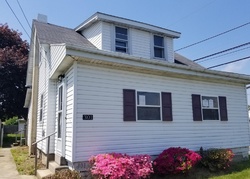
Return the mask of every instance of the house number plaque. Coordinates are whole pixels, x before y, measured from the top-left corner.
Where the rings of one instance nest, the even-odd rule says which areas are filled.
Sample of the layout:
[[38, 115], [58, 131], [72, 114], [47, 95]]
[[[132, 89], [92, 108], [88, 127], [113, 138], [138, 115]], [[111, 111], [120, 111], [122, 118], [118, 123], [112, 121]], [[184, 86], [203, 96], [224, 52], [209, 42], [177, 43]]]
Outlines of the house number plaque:
[[93, 120], [93, 115], [83, 115], [83, 120]]

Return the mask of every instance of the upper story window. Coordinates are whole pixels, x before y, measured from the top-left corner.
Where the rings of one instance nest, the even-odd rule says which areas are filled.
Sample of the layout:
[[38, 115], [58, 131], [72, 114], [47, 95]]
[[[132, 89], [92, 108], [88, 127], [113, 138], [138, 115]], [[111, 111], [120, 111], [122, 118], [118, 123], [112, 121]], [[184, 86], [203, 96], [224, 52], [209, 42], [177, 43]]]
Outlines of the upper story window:
[[128, 53], [128, 29], [120, 27], [115, 27], [115, 51], [124, 53]]
[[161, 36], [154, 35], [154, 57], [157, 58], [165, 58], [164, 53], [164, 38]]

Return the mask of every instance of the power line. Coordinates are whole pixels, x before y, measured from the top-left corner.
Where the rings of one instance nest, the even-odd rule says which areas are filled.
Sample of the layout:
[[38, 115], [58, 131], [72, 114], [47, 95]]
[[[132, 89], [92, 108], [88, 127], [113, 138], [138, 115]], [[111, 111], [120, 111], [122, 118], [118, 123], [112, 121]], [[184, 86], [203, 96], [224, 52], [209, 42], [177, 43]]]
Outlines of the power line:
[[250, 22], [248, 22], [246, 23], [241, 25], [226, 31], [213, 36], [209, 37], [205, 39], [189, 45], [183, 47], [179, 49], [175, 50], [175, 52], [188, 48], [193, 46], [204, 42], [212, 39], [225, 34], [235, 30], [243, 27], [250, 24]]
[[20, 4], [18, 0], [17, 1], [17, 2], [21, 10], [24, 17], [25, 17], [26, 21], [30, 28], [31, 30], [31, 26], [23, 10], [23, 9]]
[[248, 42], [234, 47], [231, 47], [231, 48], [220, 51], [206, 56], [193, 60], [194, 62], [199, 61], [206, 58], [220, 54], [226, 52], [239, 48], [250, 44], [250, 42]]
[[17, 16], [13, 10], [10, 5], [7, 1], [8, 0], [5, 0], [5, 1], [12, 12], [18, 21], [20, 25], [21, 25], [27, 36], [31, 39], [29, 35], [22, 24]]
[[242, 58], [235, 60], [231, 61], [217, 65], [206, 68], [209, 69], [217, 67], [222, 66], [233, 63], [240, 61], [241, 61], [245, 60], [250, 59], [250, 56]]
[[250, 47], [246, 47], [242, 49], [241, 49], [226, 53], [221, 55], [206, 59], [202, 60], [196, 63], [201, 63], [206, 61], [211, 60], [224, 56], [235, 53], [241, 51], [245, 50], [250, 48]]

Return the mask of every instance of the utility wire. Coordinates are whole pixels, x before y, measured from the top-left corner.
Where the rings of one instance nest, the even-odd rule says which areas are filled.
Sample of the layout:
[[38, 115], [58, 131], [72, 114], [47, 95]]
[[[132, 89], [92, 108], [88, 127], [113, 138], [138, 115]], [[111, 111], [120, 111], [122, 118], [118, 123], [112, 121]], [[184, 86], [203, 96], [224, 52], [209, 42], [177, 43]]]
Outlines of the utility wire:
[[217, 65], [206, 68], [209, 69], [217, 67], [222, 66], [233, 63], [240, 61], [241, 61], [245, 60], [250, 59], [250, 56], [249, 56], [235, 60], [224, 63]]
[[8, 0], [5, 0], [5, 1], [12, 12], [18, 21], [20, 25], [21, 25], [27, 36], [31, 39], [29, 35], [22, 24], [17, 16], [13, 10], [10, 5], [7, 1]]
[[175, 51], [175, 52], [188, 48], [193, 46], [204, 42], [212, 39], [225, 34], [235, 30], [243, 27], [250, 24], [250, 22], [248, 22], [246, 23], [241, 25], [226, 31], [213, 36], [209, 37], [205, 39], [192, 44], [186, 46], [178, 49], [176, 50]]
[[23, 10], [23, 9], [20, 4], [18, 0], [17, 1], [17, 2], [19, 6], [20, 10], [21, 8], [22, 13], [26, 20], [26, 21], [30, 28], [31, 30], [31, 26]]
[[245, 50], [250, 48], [250, 47], [245, 47], [245, 48], [237, 50], [230, 52], [217, 56], [202, 60], [196, 63], [201, 63], [206, 61], [211, 60], [224, 56], [235, 53], [241, 51]]
[[226, 52], [239, 48], [250, 44], [250, 42], [249, 42], [242, 44], [228, 49], [217, 52], [203, 57], [193, 60], [194, 62], [199, 61], [206, 58], [220, 54]]

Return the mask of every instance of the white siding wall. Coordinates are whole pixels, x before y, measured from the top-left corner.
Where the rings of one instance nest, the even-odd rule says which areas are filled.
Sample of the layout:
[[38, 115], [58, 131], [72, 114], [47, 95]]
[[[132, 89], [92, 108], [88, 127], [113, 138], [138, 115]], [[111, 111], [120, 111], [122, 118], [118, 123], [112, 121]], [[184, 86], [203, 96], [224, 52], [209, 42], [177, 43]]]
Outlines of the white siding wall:
[[174, 47], [173, 43], [173, 39], [169, 37], [165, 37], [165, 46], [166, 54], [165, 52], [167, 60], [170, 62], [174, 62], [174, 52], [173, 45]]
[[102, 28], [102, 23], [100, 22], [98, 22], [96, 23], [82, 32], [82, 36], [83, 35], [94, 45], [99, 49], [102, 49], [102, 32], [101, 34]]
[[112, 25], [108, 23], [102, 22], [102, 50], [109, 51], [110, 51], [115, 47], [112, 47], [112, 44], [114, 40], [114, 30]]
[[73, 142], [73, 123], [74, 109], [73, 111], [74, 103], [74, 72], [73, 67], [67, 72], [66, 77], [66, 117], [66, 127], [65, 144], [65, 158], [70, 161], [72, 161]]
[[[48, 94], [47, 90], [48, 80], [48, 75], [49, 75], [47, 67], [48, 63], [47, 62], [47, 57], [45, 53], [46, 49], [47, 48], [43, 45], [40, 45], [40, 49], [41, 53], [40, 57], [39, 70], [38, 95], [38, 102], [37, 121], [37, 134], [36, 141], [40, 140], [43, 136], [43, 133], [44, 131], [46, 136], [47, 115], [47, 106]], [[46, 140], [40, 141], [37, 145], [38, 148], [45, 152], [46, 150]], [[40, 120], [40, 112], [41, 96], [43, 93], [43, 107], [42, 120]]]
[[130, 52], [131, 50], [131, 55], [139, 57], [147, 58], [151, 58], [151, 38], [152, 34], [148, 32], [143, 31], [134, 29], [131, 28], [130, 31], [131, 47]]
[[[190, 149], [197, 150], [201, 147], [207, 148], [214, 147], [231, 148], [236, 147], [249, 146], [249, 134], [248, 121], [246, 107], [246, 94], [244, 86], [237, 86], [218, 83], [212, 83], [197, 81], [156, 76], [95, 67], [79, 65], [77, 71], [77, 102], [75, 124], [76, 136], [74, 145], [75, 149], [74, 162], [88, 160], [91, 155], [109, 152], [118, 152], [132, 154], [144, 154], [157, 155], [165, 149], [169, 147], [177, 146], [186, 147]], [[133, 89], [145, 91], [163, 91], [172, 93], [173, 113], [173, 122], [149, 121], [123, 122], [123, 89]], [[218, 96], [227, 96], [227, 102], [229, 121], [225, 122], [217, 121], [212, 121], [194, 122], [192, 115], [192, 105], [191, 94], [198, 94]], [[82, 114], [93, 114], [95, 120], [86, 121], [82, 120]]]
[[51, 56], [50, 54], [51, 58], [48, 61], [48, 67], [50, 70], [50, 77], [52, 76], [62, 61], [66, 54], [66, 49], [64, 44], [60, 44], [62, 45], [51, 45], [50, 50], [51, 48]]

